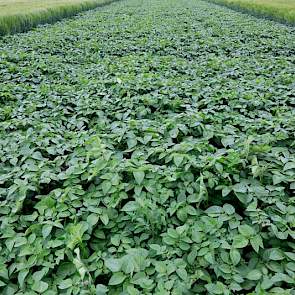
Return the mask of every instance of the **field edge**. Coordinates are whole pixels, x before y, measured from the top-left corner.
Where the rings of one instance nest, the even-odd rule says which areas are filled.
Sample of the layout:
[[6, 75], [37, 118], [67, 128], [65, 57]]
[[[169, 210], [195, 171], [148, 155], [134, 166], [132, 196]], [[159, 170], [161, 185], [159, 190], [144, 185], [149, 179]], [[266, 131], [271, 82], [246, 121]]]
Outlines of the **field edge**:
[[8, 16], [4, 16], [0, 17], [0, 36], [4, 36], [6, 35], [25, 32], [39, 25], [46, 24], [51, 24], [66, 18], [74, 16], [79, 13], [99, 7], [110, 4], [119, 0], [101, 0], [99, 1], [95, 0], [92, 0], [78, 4], [67, 5], [49, 8], [43, 10], [30, 13], [23, 14], [19, 14]]
[[287, 13], [282, 13], [282, 11], [277, 11], [276, 9], [272, 7], [268, 7], [261, 5], [258, 4], [254, 5], [250, 3], [246, 3], [238, 2], [235, 3], [229, 0], [207, 0], [207, 1], [220, 6], [226, 7], [235, 11], [251, 15], [252, 16], [259, 18], [261, 18], [273, 21], [278, 22], [285, 25], [295, 26], [295, 12], [292, 14], [285, 12]]

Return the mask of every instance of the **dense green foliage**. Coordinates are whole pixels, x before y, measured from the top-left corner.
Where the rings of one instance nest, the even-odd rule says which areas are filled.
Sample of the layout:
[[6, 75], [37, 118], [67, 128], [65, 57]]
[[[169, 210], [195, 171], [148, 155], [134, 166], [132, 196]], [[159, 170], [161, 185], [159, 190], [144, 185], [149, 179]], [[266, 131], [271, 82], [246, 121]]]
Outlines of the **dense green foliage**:
[[[50, 5], [50, 1], [46, 1], [43, 6], [34, 9], [34, 5], [32, 5], [32, 10], [28, 12], [26, 6], [23, 12], [21, 10], [22, 6], [18, 2], [10, 4], [14, 7], [13, 11], [17, 11], [17, 14], [11, 14], [9, 10], [7, 10], [7, 15], [5, 15], [6, 6], [1, 12], [0, 19], [0, 36], [2, 35], [11, 34], [19, 32], [24, 32], [29, 30], [38, 25], [52, 23], [67, 17], [69, 17], [79, 13], [79, 12], [95, 8], [109, 3], [114, 0], [97, 0], [83, 1], [79, 2], [70, 2], [62, 4], [62, 1], [54, 5]], [[16, 9], [17, 6], [20, 6], [20, 9]], [[2, 9], [1, 4], [0, 9]]]
[[295, 164], [294, 141], [295, 114], [294, 85], [294, 29], [268, 21], [255, 19], [215, 5], [195, 0], [153, 0], [149, 1], [127, 0], [86, 13], [79, 17], [25, 34], [5, 37], [0, 44], [0, 119], [0, 229], [0, 294], [15, 294], [131, 294], [291, 294], [295, 286], [295, 197]]
[[209, 0], [209, 1], [226, 6], [233, 9], [244, 12], [249, 13], [255, 16], [262, 17], [289, 24], [290, 25], [295, 25], [295, 0]]

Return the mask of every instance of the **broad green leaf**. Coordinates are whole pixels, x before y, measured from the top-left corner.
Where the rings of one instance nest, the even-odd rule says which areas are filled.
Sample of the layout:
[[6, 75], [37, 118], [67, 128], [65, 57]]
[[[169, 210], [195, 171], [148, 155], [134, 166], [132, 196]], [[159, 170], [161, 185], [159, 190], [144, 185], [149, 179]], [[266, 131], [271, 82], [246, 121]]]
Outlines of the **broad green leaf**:
[[240, 233], [241, 234], [246, 237], [248, 238], [254, 235], [255, 234], [255, 230], [250, 226], [246, 224], [241, 224], [243, 225], [240, 225], [238, 229]]
[[295, 253], [289, 252], [284, 252], [285, 255], [291, 260], [295, 261]]
[[24, 283], [25, 279], [29, 272], [29, 269], [23, 269], [25, 270], [21, 270], [18, 274], [18, 282], [21, 288], [25, 287], [24, 286]]
[[135, 179], [136, 183], [140, 185], [143, 181], [145, 176], [145, 172], [143, 171], [135, 171], [134, 170], [133, 175]]
[[109, 218], [107, 214], [108, 213], [103, 213], [100, 217], [100, 218], [104, 225], [107, 225], [109, 222]]
[[47, 224], [42, 227], [42, 232], [43, 238], [46, 238], [50, 234], [53, 227], [52, 225]]
[[2, 264], [4, 265], [0, 265], [0, 277], [4, 279], [9, 280], [8, 269], [6, 266], [7, 265]]
[[216, 282], [218, 283], [210, 283], [206, 285], [205, 286], [207, 290], [209, 293], [210, 294], [224, 294], [224, 289], [225, 289], [224, 285], [220, 282]]
[[96, 225], [97, 224], [99, 220], [99, 216], [96, 214], [90, 214], [87, 218], [87, 223], [88, 223], [92, 226]]
[[201, 243], [205, 235], [203, 234], [205, 233], [195, 230], [193, 230], [192, 233], [192, 237], [191, 237], [193, 241], [197, 243]]
[[48, 288], [49, 286], [46, 282], [42, 281], [35, 281], [33, 285], [32, 284], [32, 289], [37, 292], [40, 293], [41, 293], [45, 292]]
[[224, 147], [230, 146], [234, 144], [235, 140], [236, 139], [232, 136], [227, 136], [223, 138], [222, 137], [221, 141]]
[[233, 248], [233, 249], [230, 250], [230, 257], [233, 264], [236, 265], [240, 262], [241, 256], [239, 251]]
[[209, 214], [213, 214], [213, 215], [217, 214], [218, 215], [223, 213], [223, 208], [219, 206], [213, 206], [209, 207], [209, 208], [205, 210], [205, 213]]
[[175, 154], [173, 157], [174, 163], [178, 168], [183, 161], [184, 157], [184, 156], [180, 154]]
[[111, 188], [112, 187], [112, 183], [110, 181], [106, 180], [102, 182], [102, 186], [103, 194], [107, 194]]
[[125, 280], [126, 276], [127, 275], [125, 275], [121, 272], [116, 272], [118, 273], [114, 273], [110, 279], [109, 281], [109, 285], [113, 286], [114, 285], [118, 285], [120, 284]]
[[60, 290], [61, 288], [62, 290], [70, 288], [73, 284], [72, 280], [71, 279], [67, 279], [62, 281], [61, 281], [58, 286]]
[[134, 201], [129, 201], [129, 202], [125, 204], [121, 210], [122, 211], [131, 212], [129, 211], [134, 211], [138, 208], [138, 204]]
[[283, 170], [285, 171], [293, 169], [295, 169], [295, 162], [287, 162], [284, 166]]
[[247, 191], [247, 185], [243, 183], [238, 183], [234, 185], [233, 188], [234, 192], [241, 193], [246, 193]]
[[242, 235], [236, 235], [233, 240], [233, 242], [232, 246], [235, 248], [243, 248], [247, 246], [248, 244], [248, 239]]
[[271, 279], [267, 277], [264, 277], [261, 284], [261, 287], [266, 290], [272, 287], [275, 282]]
[[225, 204], [223, 207], [224, 210], [226, 214], [230, 215], [235, 213], [235, 209], [232, 205], [228, 204]]
[[134, 263], [134, 259], [130, 258], [132, 257], [127, 257], [127, 258], [123, 260], [122, 266], [122, 270], [125, 274], [129, 274], [134, 272], [135, 268], [135, 266], [136, 266], [138, 265]]
[[250, 271], [247, 275], [247, 279], [252, 280], [254, 280], [255, 281], [260, 279], [262, 275], [260, 271], [258, 270], [254, 270]]
[[176, 272], [181, 279], [183, 280], [187, 280], [188, 275], [186, 270], [184, 268], [180, 268], [176, 270]]
[[35, 272], [32, 276], [34, 281], [41, 281], [41, 280], [47, 273], [49, 269], [48, 267], [45, 267], [43, 268], [39, 271]]
[[278, 249], [272, 249], [271, 251], [270, 249], [269, 255], [269, 259], [272, 260], [282, 260], [284, 259], [284, 255], [282, 251]]
[[129, 138], [127, 141], [128, 148], [130, 149], [136, 146], [137, 144], [137, 140], [134, 138]]
[[250, 238], [250, 243], [255, 251], [256, 252], [258, 253], [259, 249], [259, 248], [263, 248], [263, 241], [260, 235], [255, 235], [254, 237]]
[[122, 261], [120, 259], [108, 258], [110, 259], [105, 259], [105, 266], [113, 272], [119, 272], [121, 269], [122, 265]]
[[233, 190], [229, 187], [224, 187], [222, 190], [222, 196], [225, 197], [228, 195], [229, 195], [229, 193]]
[[108, 290], [109, 290], [105, 285], [101, 284], [97, 284], [96, 287], [96, 295], [103, 295], [107, 294]]

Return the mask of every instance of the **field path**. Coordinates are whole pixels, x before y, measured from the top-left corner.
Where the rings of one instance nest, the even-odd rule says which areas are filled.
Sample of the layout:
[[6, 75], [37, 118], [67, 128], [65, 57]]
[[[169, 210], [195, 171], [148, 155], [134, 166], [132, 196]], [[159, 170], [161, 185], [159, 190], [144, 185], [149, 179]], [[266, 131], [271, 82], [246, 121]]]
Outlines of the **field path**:
[[274, 22], [258, 19], [198, 0], [124, 0], [27, 33], [4, 37], [0, 42], [0, 245], [0, 294], [66, 294], [96, 294], [106, 294], [106, 286], [111, 294], [226, 294], [282, 294], [295, 286], [294, 244], [295, 204], [295, 157], [294, 142], [295, 120], [295, 29]]

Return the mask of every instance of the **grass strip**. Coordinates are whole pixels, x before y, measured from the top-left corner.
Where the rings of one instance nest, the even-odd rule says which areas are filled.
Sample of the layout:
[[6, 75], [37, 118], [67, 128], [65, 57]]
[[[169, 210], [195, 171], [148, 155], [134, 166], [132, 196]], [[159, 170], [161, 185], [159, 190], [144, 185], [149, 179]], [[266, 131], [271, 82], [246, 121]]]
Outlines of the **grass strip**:
[[259, 0], [209, 0], [216, 4], [222, 5], [237, 11], [241, 12], [245, 12], [254, 16], [268, 19], [280, 22], [285, 24], [289, 24], [294, 25], [295, 23], [295, 1], [287, 0], [288, 1], [282, 0], [273, 1]]
[[0, 16], [0, 36], [17, 33], [25, 32], [41, 24], [53, 23], [62, 19], [73, 16], [83, 11], [89, 10], [94, 8], [108, 4], [115, 0], [100, 0], [98, 1], [90, 1], [74, 4], [68, 5], [66, 4], [61, 6], [45, 8], [44, 10], [37, 10], [30, 13], [18, 14], [4, 16]]

